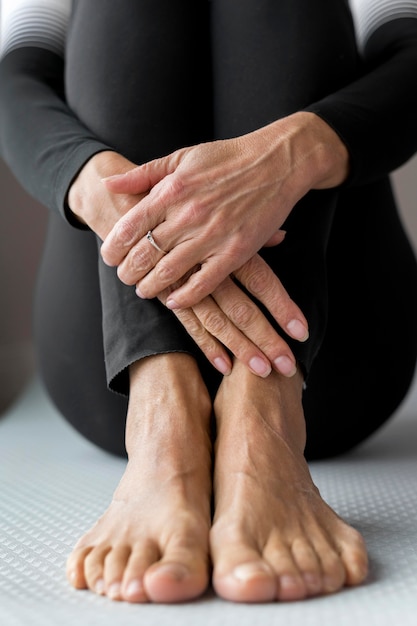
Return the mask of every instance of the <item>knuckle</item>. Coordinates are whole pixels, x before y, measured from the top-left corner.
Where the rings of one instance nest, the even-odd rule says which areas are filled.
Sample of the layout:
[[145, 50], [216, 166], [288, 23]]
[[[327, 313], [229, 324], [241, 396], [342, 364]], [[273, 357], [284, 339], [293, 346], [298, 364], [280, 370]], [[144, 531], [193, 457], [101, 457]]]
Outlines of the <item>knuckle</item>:
[[164, 179], [163, 182], [159, 187], [158, 191], [158, 195], [160, 200], [166, 202], [170, 202], [174, 201], [182, 195], [185, 186], [180, 174], [176, 173], [172, 174], [168, 174]]
[[155, 276], [156, 280], [165, 285], [171, 285], [178, 279], [171, 265], [162, 260], [156, 264], [154, 268]]
[[256, 268], [252, 268], [248, 273], [246, 277], [246, 286], [250, 292], [256, 295], [260, 294], [264, 294], [272, 292], [275, 285], [272, 284], [271, 277], [266, 267], [260, 267]]
[[141, 272], [145, 272], [149, 269], [151, 265], [149, 261], [149, 256], [147, 252], [140, 248], [134, 248], [128, 256], [129, 266], [132, 271]]
[[119, 221], [115, 228], [113, 241], [116, 247], [119, 246], [125, 247], [131, 245], [136, 238], [137, 233], [137, 229], [135, 224], [133, 220], [126, 217]]
[[213, 335], [218, 337], [226, 334], [228, 326], [228, 322], [227, 318], [220, 314], [216, 312], [212, 311], [203, 316], [202, 320], [201, 320], [206, 330], [207, 330]]
[[186, 329], [189, 334], [198, 342], [200, 346], [204, 338], [207, 334], [205, 329], [199, 321], [199, 320], [192, 315], [190, 315], [181, 310], [175, 312], [178, 318]]
[[255, 321], [257, 317], [258, 310], [255, 304], [248, 300], [249, 301], [241, 301], [237, 303], [232, 306], [229, 312], [229, 316], [237, 326], [243, 329], [250, 327]]
[[203, 275], [199, 269], [191, 275], [190, 279], [190, 287], [192, 287], [193, 297], [199, 300], [208, 295], [212, 290], [212, 286], [208, 279]]

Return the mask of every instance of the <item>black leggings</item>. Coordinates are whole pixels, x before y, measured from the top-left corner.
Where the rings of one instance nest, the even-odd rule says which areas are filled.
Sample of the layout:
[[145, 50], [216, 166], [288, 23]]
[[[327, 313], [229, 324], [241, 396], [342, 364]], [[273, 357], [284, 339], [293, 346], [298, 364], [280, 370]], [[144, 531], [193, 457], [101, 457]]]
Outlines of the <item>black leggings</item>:
[[[193, 142], [242, 134], [305, 106], [351, 80], [359, 69], [350, 15], [344, 0], [295, 0], [289, 13], [288, 4], [263, 0], [200, 0], [181, 13], [181, 1], [147, 0], [136, 4], [100, 0], [100, 12], [95, 1], [76, 4], [68, 44], [66, 79], [69, 103], [78, 115], [96, 134], [134, 162], [142, 162]], [[398, 216], [389, 181], [385, 178], [363, 187], [310, 193], [296, 206], [284, 227], [288, 234], [282, 245], [261, 252], [308, 318], [312, 336], [305, 345], [289, 342], [308, 379], [303, 398], [307, 425], [307, 459], [339, 455], [361, 442], [389, 418], [406, 394], [413, 376], [417, 352], [417, 264]], [[96, 237], [90, 232], [78, 230], [51, 213], [35, 302], [35, 333], [41, 374], [51, 397], [63, 415], [84, 436], [107, 451], [123, 455], [129, 364], [148, 355], [173, 351], [190, 352], [196, 359], [212, 396], [221, 380], [172, 314], [156, 300], [142, 301], [118, 280], [114, 269], [104, 266], [99, 257]], [[123, 45], [123, 64], [117, 47], [127, 23], [139, 25], [132, 45]], [[196, 60], [200, 71], [195, 75]]]

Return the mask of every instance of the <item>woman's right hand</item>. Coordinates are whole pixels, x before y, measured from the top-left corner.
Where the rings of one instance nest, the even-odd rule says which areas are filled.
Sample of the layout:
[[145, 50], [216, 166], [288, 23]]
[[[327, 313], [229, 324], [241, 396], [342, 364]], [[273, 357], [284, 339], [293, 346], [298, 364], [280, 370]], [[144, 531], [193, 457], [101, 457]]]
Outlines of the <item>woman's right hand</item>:
[[94, 155], [87, 161], [73, 181], [68, 193], [67, 202], [72, 213], [80, 223], [85, 224], [103, 241], [118, 220], [142, 199], [147, 194], [115, 194], [108, 191], [102, 180], [107, 177], [116, 174], [123, 174], [138, 166], [114, 151], [103, 151]]

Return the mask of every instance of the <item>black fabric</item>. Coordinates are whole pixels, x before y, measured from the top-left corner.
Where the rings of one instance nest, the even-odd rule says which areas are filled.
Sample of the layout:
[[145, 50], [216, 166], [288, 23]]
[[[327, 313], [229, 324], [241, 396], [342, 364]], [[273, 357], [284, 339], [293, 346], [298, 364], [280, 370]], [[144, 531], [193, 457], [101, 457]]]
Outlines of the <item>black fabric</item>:
[[65, 102], [63, 76], [64, 67], [61, 59], [52, 52], [35, 47], [13, 49], [0, 63], [0, 152], [24, 188], [33, 196], [51, 210], [60, 211], [74, 226], [81, 227], [66, 209], [65, 199], [71, 182], [82, 166], [93, 154], [109, 148], [88, 130], [72, 113]]
[[319, 115], [337, 131], [349, 149], [352, 167], [348, 185], [359, 185], [376, 180], [383, 174], [393, 171], [411, 157], [417, 151], [417, 19], [409, 18], [399, 18], [383, 25], [371, 36], [364, 51], [366, 62], [362, 70], [362, 76], [349, 85], [319, 101], [315, 102], [305, 108]]

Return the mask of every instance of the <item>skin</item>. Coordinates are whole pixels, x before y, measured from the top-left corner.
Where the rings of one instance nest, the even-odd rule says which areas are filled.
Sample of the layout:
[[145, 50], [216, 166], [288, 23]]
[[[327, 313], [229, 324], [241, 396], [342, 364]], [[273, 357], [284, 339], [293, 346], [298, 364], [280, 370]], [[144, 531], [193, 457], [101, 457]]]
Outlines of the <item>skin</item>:
[[[155, 297], [165, 288], [175, 283], [197, 266], [199, 271], [193, 272], [182, 286], [174, 290], [167, 305], [172, 309], [192, 306], [211, 293], [225, 278], [255, 255], [262, 246], [276, 242], [277, 233], [295, 205], [309, 190], [335, 187], [346, 179], [349, 166], [347, 150], [334, 131], [315, 114], [299, 112], [238, 138], [206, 143], [182, 149], [132, 170], [123, 176], [110, 177], [106, 182], [108, 189], [116, 193], [149, 193], [117, 222], [106, 238], [101, 250], [104, 261], [111, 265], [117, 265], [119, 278], [128, 285], [136, 285], [140, 297]], [[167, 253], [156, 259], [144, 235], [151, 229], [156, 240]]]
[[[367, 574], [367, 553], [362, 537], [325, 503], [313, 483], [303, 454], [306, 434], [302, 404], [302, 376], [287, 345], [266, 322], [260, 311], [227, 275], [210, 282], [210, 274], [219, 250], [232, 248], [230, 271], [264, 302], [284, 329], [292, 328], [295, 338], [306, 340], [307, 321], [272, 272], [263, 266], [256, 252], [263, 244], [280, 245], [282, 223], [296, 201], [306, 192], [308, 172], [310, 189], [339, 184], [348, 174], [348, 156], [338, 137], [318, 118], [306, 113], [285, 120], [285, 128], [272, 125], [255, 137], [242, 137], [234, 157], [235, 141], [219, 148], [225, 160], [222, 168], [217, 145], [189, 148], [156, 163], [138, 168], [115, 153], [99, 153], [88, 162], [72, 185], [67, 201], [72, 211], [105, 241], [102, 251], [104, 259], [118, 266], [121, 280], [130, 255], [137, 260], [129, 266], [147, 268], [144, 281], [163, 261], [181, 270], [172, 270], [155, 295], [168, 305], [214, 365], [225, 374], [213, 405], [194, 359], [186, 354], [165, 354], [148, 357], [130, 366], [130, 391], [126, 433], [128, 465], [108, 510], [77, 544], [68, 560], [67, 575], [72, 585], [127, 602], [182, 602], [202, 595], [211, 581], [219, 597], [237, 602], [291, 601], [334, 592], [346, 586], [362, 584]], [[177, 225], [182, 223], [183, 194], [204, 193], [204, 182], [198, 172], [200, 147], [208, 170], [217, 174], [207, 176], [210, 218], [206, 233], [204, 217], [198, 209], [185, 235]], [[261, 234], [252, 235], [245, 227], [249, 205], [261, 201], [266, 189], [269, 200], [262, 206], [266, 217], [259, 219]], [[145, 219], [155, 211], [165, 227], [154, 238], [171, 252], [162, 256], [140, 235], [155, 226]], [[247, 198], [233, 196], [234, 181], [244, 172], [247, 181], [248, 161], [259, 163]], [[210, 266], [197, 302], [190, 302], [187, 288], [196, 284], [194, 264]], [[231, 198], [233, 219], [239, 223], [237, 230], [217, 227], [227, 212], [227, 198]], [[210, 425], [212, 411], [217, 423], [218, 437], [212, 450]], [[252, 238], [242, 255], [243, 246], [235, 246], [236, 231], [242, 239]], [[280, 171], [279, 183], [268, 190], [266, 180]], [[207, 236], [221, 230], [210, 253]], [[107, 256], [121, 246], [125, 252], [121, 260]], [[205, 255], [204, 259], [193, 254], [194, 238]], [[143, 281], [133, 272], [128, 283], [143, 286]], [[189, 186], [175, 183], [178, 167], [182, 180], [192, 180]], [[130, 232], [130, 243], [123, 248], [123, 235]], [[253, 151], [268, 155], [256, 162]], [[128, 172], [125, 176], [108, 179], [109, 174]], [[190, 258], [189, 267], [181, 261], [181, 253]], [[219, 211], [214, 208], [221, 197], [225, 199]], [[271, 227], [272, 206], [278, 214]], [[212, 520], [210, 506], [213, 494], [215, 507]], [[252, 146], [249, 159], [243, 146]], [[171, 200], [176, 210], [167, 210]]]

